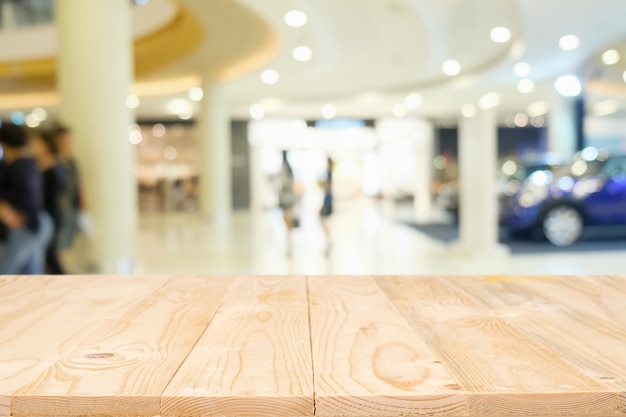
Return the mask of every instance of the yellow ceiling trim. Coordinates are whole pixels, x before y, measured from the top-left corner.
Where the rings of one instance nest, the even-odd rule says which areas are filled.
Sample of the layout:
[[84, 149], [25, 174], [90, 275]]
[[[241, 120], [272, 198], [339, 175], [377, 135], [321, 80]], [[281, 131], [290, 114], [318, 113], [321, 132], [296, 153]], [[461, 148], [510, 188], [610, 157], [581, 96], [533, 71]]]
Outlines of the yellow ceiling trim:
[[[201, 45], [204, 39], [204, 33], [199, 23], [185, 8], [181, 6], [176, 17], [166, 26], [157, 32], [134, 42], [135, 76], [140, 77], [179, 60], [192, 52]], [[41, 86], [54, 86], [57, 62], [55, 57], [17, 62], [0, 63], [0, 78], [10, 79], [19, 82], [34, 82]]]
[[200, 24], [191, 14], [188, 10], [181, 5], [177, 16], [169, 25], [162, 30], [154, 34], [139, 40], [135, 42], [134, 46], [135, 68], [135, 76], [139, 78], [148, 74], [167, 65], [175, 62], [190, 54], [200, 46], [204, 40], [205, 36], [202, 28]]

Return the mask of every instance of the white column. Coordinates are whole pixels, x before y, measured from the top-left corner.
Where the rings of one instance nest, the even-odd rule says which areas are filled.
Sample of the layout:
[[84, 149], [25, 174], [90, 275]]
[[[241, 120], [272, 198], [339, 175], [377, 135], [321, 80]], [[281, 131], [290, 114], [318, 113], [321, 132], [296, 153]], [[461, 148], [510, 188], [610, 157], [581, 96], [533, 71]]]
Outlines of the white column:
[[460, 209], [459, 240], [451, 246], [452, 252], [470, 256], [489, 256], [505, 254], [506, 250], [498, 243], [498, 206], [496, 184], [497, 154], [497, 132], [496, 115], [494, 110], [479, 110], [477, 115], [472, 118], [461, 118], [459, 126], [459, 203]]
[[134, 150], [128, 139], [132, 114], [125, 104], [133, 74], [131, 18], [131, 3], [127, 0], [55, 0], [55, 17], [58, 28], [59, 51], [58, 72], [58, 87], [62, 96], [61, 112], [62, 120], [72, 129], [75, 143], [75, 153], [81, 170], [83, 191], [86, 195], [88, 207], [95, 223], [96, 234], [93, 240], [92, 252], [101, 273], [130, 273], [135, 255], [135, 239], [137, 223], [137, 206]]
[[422, 119], [418, 119], [415, 126], [416, 162], [414, 197], [414, 206], [415, 218], [417, 222], [427, 222], [431, 221], [433, 200], [431, 190], [432, 184], [434, 148], [434, 127], [432, 122]]
[[250, 170], [249, 175], [251, 199], [251, 209], [257, 211], [264, 209], [268, 205], [264, 202], [267, 201], [267, 197], [265, 196], [268, 192], [266, 184], [267, 182], [265, 175], [262, 169], [261, 153], [262, 149], [257, 146], [250, 146]]
[[201, 208], [201, 214], [214, 224], [220, 226], [224, 226], [230, 223], [232, 208], [232, 187], [230, 123], [224, 91], [224, 85], [208, 76], [203, 78], [202, 86], [204, 95], [199, 116], [200, 127], [199, 132], [199, 146], [201, 153], [200, 202]]
[[572, 158], [575, 152], [576, 146], [576, 124], [575, 97], [567, 97], [554, 93], [552, 101], [551, 109], [548, 116], [548, 124], [547, 128], [548, 138], [548, 151], [556, 153], [562, 156], [566, 161]]

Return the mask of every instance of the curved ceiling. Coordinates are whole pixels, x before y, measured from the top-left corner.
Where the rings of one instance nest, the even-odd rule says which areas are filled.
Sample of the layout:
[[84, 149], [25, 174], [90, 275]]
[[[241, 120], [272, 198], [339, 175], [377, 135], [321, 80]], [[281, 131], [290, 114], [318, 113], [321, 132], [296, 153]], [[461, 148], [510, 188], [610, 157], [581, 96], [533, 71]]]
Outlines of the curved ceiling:
[[[552, 98], [554, 78], [568, 72], [592, 72], [593, 83], [589, 83], [590, 101], [598, 100], [623, 86], [622, 74], [626, 67], [626, 27], [622, 21], [626, 13], [626, 2], [618, 0], [233, 0], [178, 0], [173, 4], [199, 25], [193, 30], [190, 21], [178, 26], [178, 39], [163, 29], [144, 38], [162, 37], [161, 41], [144, 45], [144, 56], [136, 56], [140, 81], [134, 90], [143, 98], [137, 114], [142, 118], [164, 117], [167, 99], [186, 97], [188, 88], [199, 84], [199, 75], [206, 75], [226, 81], [231, 114], [238, 117], [248, 117], [248, 109], [253, 102], [263, 104], [268, 115], [318, 118], [323, 104], [336, 104], [339, 116], [375, 117], [389, 114], [409, 93], [418, 92], [424, 101], [413, 113], [431, 117], [457, 117], [462, 106], [469, 103], [476, 104], [483, 95], [495, 91], [501, 95], [500, 113], [523, 111], [529, 103]], [[521, 94], [516, 87], [520, 78], [513, 73], [513, 66], [523, 60], [532, 68], [528, 78], [534, 82], [534, 91]], [[15, 67], [0, 65], [1, 87], [10, 92], [24, 87], [15, 82]], [[307, 13], [308, 21], [303, 27], [291, 28], [282, 20], [286, 12], [297, 8]], [[601, 51], [613, 46], [622, 51], [623, 60], [609, 69], [600, 62]], [[560, 36], [574, 34], [580, 38], [580, 46], [575, 51], [562, 51], [558, 45]], [[511, 40], [496, 44], [490, 38], [490, 30], [498, 25], [510, 28]], [[298, 62], [292, 58], [293, 48], [305, 45], [314, 51], [309, 62]], [[453, 78], [442, 73], [442, 63], [449, 59], [457, 60], [462, 72]], [[261, 71], [270, 68], [278, 71], [281, 79], [273, 86], [260, 81]], [[138, 6], [138, 11], [149, 17], [154, 11]], [[41, 87], [31, 83], [30, 89]]]

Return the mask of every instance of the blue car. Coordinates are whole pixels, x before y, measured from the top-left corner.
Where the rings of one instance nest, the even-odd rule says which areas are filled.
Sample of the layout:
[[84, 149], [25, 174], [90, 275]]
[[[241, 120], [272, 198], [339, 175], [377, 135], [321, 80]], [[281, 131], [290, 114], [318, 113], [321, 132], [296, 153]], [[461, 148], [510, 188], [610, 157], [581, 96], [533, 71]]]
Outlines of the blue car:
[[580, 153], [571, 165], [561, 165], [534, 171], [522, 180], [512, 180], [507, 183], [505, 192], [501, 193], [500, 206], [500, 221], [516, 234], [529, 233], [534, 236], [544, 236], [548, 241], [557, 246], [569, 246], [580, 238], [586, 225], [605, 225], [626, 224], [626, 156], [604, 156], [591, 148]]

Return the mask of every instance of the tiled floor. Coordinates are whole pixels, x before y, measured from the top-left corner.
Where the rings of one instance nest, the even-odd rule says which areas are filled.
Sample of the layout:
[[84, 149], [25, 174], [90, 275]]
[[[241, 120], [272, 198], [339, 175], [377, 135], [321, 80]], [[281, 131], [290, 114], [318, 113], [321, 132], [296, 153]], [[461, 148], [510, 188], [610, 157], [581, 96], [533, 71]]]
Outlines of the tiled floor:
[[230, 227], [221, 229], [211, 226], [194, 215], [177, 214], [142, 216], [139, 240], [139, 273], [158, 274], [606, 274], [620, 274], [626, 271], [625, 251], [524, 255], [511, 255], [496, 259], [486, 257], [472, 258], [451, 255], [445, 244], [397, 222], [401, 210], [391, 202], [365, 201], [339, 204], [331, 220], [332, 244], [329, 256], [325, 256], [326, 241], [315, 210], [304, 211], [301, 216], [301, 228], [295, 229], [290, 238], [292, 247], [291, 256], [287, 256], [287, 238], [281, 215], [277, 210], [235, 213]]

